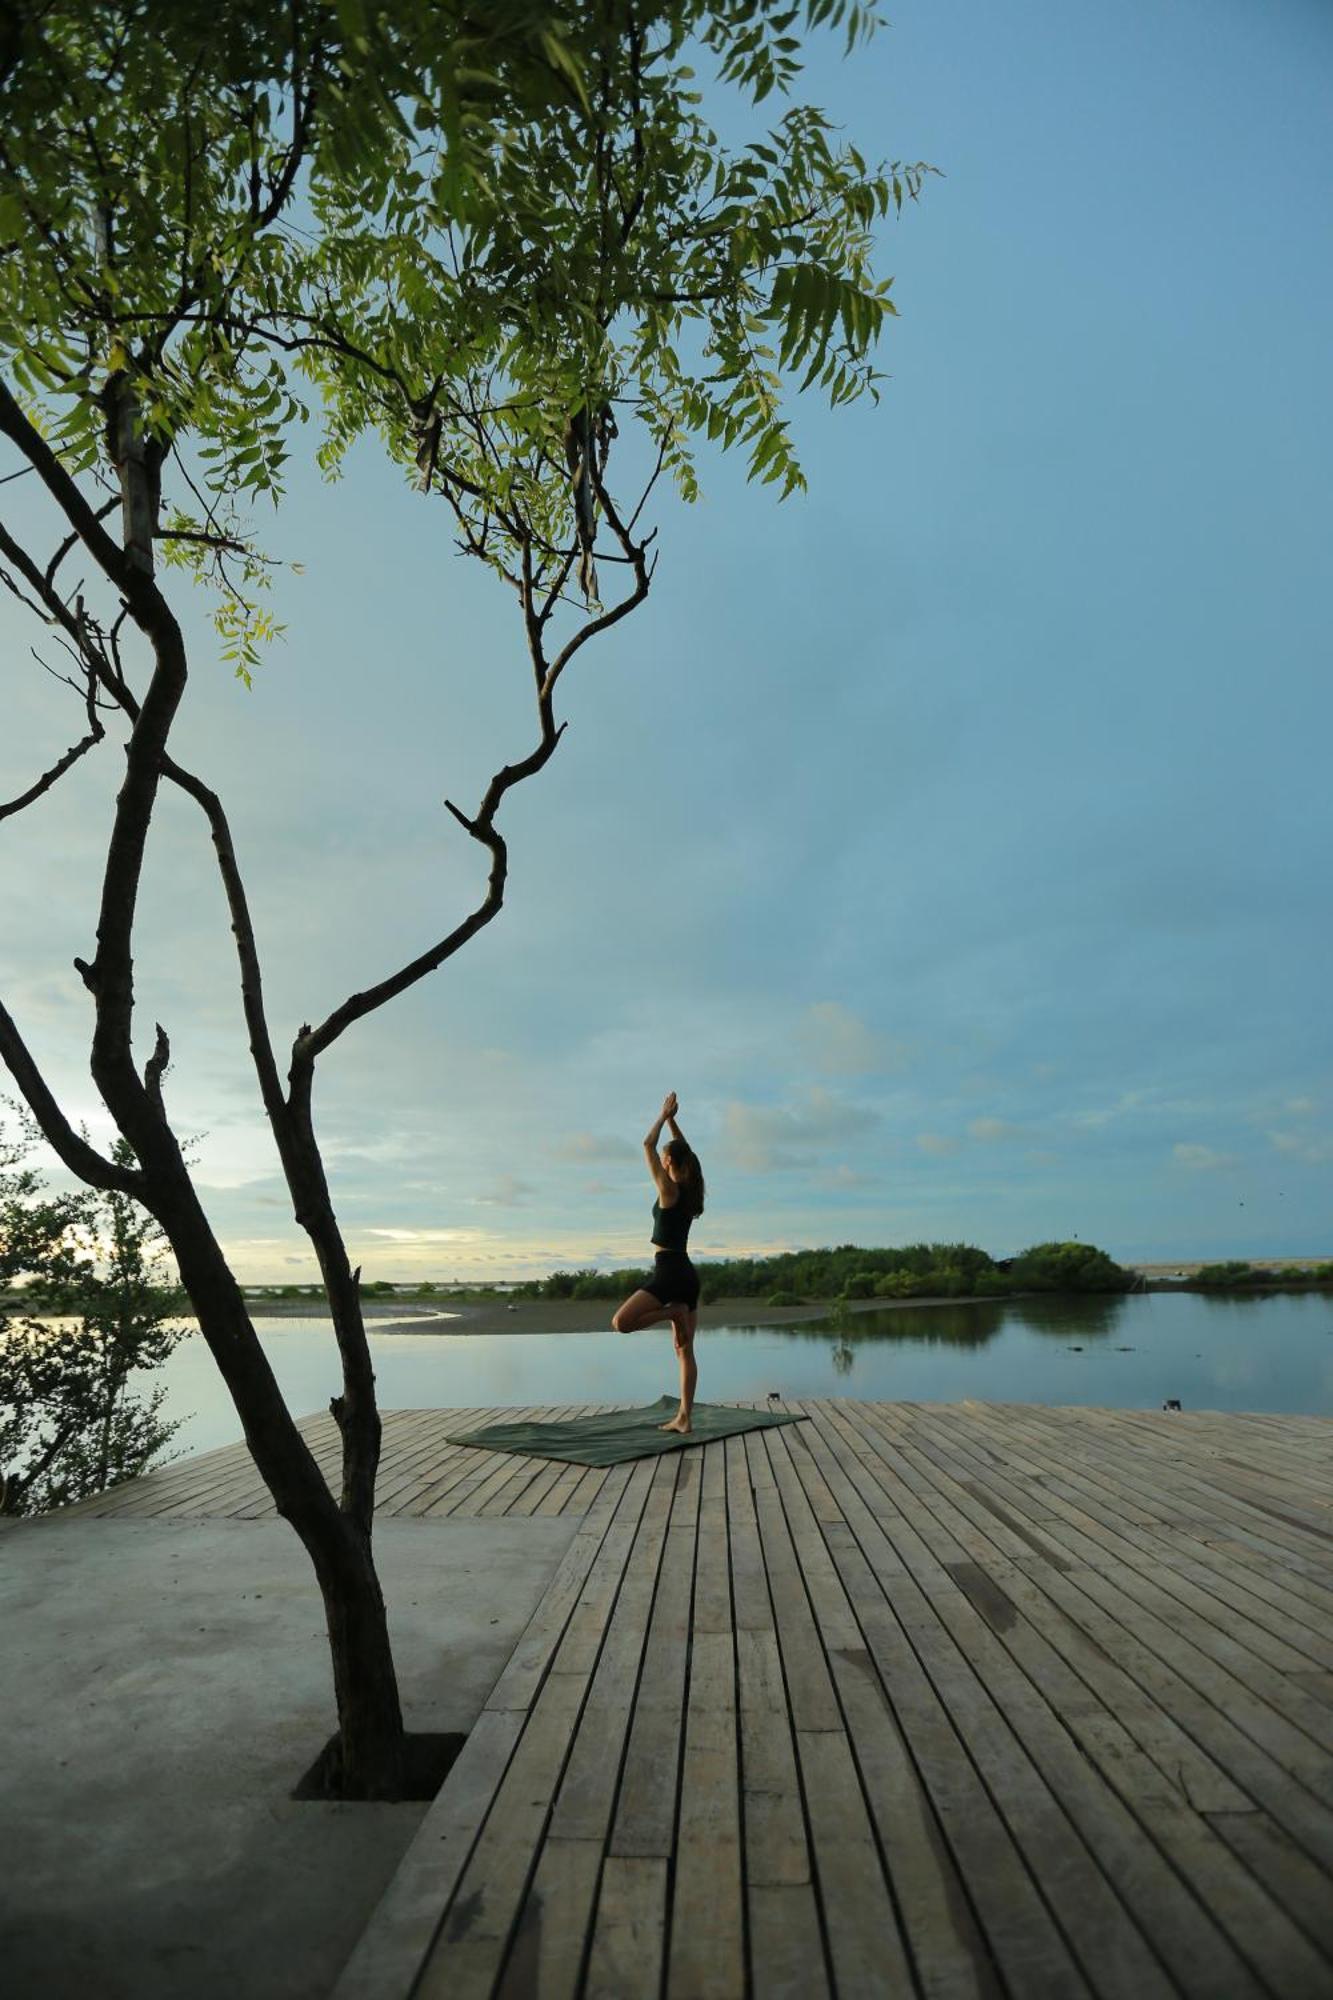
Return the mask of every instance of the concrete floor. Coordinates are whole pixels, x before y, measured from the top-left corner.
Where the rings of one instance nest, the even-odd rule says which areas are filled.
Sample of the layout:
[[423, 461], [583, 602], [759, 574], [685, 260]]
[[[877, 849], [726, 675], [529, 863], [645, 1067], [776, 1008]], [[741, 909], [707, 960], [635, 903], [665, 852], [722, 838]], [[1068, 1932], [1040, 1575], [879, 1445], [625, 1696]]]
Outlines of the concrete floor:
[[[0, 1952], [5, 2000], [324, 2000], [426, 1809], [423, 1805], [294, 1804], [287, 1795], [335, 1727], [327, 1638], [311, 1566], [289, 1526], [279, 1522], [105, 1520], [53, 1516], [0, 1529], [0, 1712], [4, 1729]], [[382, 1521], [375, 1535], [409, 1730], [469, 1729], [576, 1529], [573, 1520]]]

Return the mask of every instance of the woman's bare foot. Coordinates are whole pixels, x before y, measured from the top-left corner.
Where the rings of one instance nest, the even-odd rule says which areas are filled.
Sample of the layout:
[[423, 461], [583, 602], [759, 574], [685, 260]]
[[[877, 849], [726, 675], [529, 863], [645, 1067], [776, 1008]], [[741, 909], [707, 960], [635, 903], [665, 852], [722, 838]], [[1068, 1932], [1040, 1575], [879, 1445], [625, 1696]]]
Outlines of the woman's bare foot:
[[686, 1435], [691, 1433], [691, 1424], [689, 1419], [677, 1413], [677, 1416], [658, 1427], [663, 1431]]

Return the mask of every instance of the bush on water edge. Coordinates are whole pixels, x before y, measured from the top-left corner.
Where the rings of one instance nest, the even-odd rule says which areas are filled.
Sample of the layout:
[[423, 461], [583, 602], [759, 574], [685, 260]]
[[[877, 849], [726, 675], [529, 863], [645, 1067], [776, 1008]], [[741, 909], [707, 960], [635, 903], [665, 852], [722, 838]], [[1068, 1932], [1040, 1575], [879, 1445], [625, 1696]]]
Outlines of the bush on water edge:
[[1203, 1266], [1185, 1282], [1187, 1286], [1208, 1289], [1286, 1289], [1333, 1284], [1333, 1261], [1310, 1266], [1256, 1267], [1243, 1260], [1230, 1260], [1225, 1262]]

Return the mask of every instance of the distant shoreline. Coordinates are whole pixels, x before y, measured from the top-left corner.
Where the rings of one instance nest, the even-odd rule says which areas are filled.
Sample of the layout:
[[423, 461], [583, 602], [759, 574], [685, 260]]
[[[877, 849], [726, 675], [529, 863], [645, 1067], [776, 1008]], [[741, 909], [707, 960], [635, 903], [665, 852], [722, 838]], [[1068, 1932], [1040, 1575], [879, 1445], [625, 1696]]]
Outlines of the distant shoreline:
[[[370, 1332], [448, 1335], [492, 1335], [608, 1331], [615, 1300], [527, 1298], [451, 1304], [438, 1297], [426, 1301], [367, 1299], [362, 1308]], [[757, 1298], [715, 1299], [701, 1310], [701, 1332], [711, 1323], [775, 1326], [830, 1318], [839, 1304], [834, 1299], [779, 1307]], [[328, 1318], [327, 1300], [321, 1299], [247, 1299], [252, 1316], [259, 1318]], [[845, 1302], [841, 1310], [854, 1315], [875, 1311], [909, 1311], [923, 1307], [1005, 1303], [994, 1299], [971, 1297], [960, 1299], [859, 1300]]]
[[[485, 1300], [454, 1300], [438, 1291], [425, 1298], [372, 1296], [362, 1301], [364, 1319], [372, 1334], [491, 1336], [522, 1333], [609, 1332], [616, 1300], [496, 1296]], [[875, 1298], [855, 1300], [819, 1299], [777, 1306], [762, 1298], [737, 1296], [711, 1300], [702, 1308], [700, 1326], [705, 1333], [710, 1323], [765, 1327], [828, 1320], [838, 1314], [855, 1315], [976, 1305], [1003, 1305], [1025, 1297], [1052, 1296], [1046, 1293], [1012, 1293], [999, 1296]], [[329, 1318], [327, 1299], [322, 1295], [299, 1298], [247, 1297], [247, 1305], [254, 1318]], [[1197, 1289], [1173, 1282], [1176, 1277], [1192, 1278], [1208, 1260], [1123, 1266], [1145, 1282], [1133, 1290], [1172, 1292]], [[1317, 1265], [1333, 1259], [1248, 1259], [1255, 1271]], [[1128, 1293], [1071, 1294], [1082, 1297], [1123, 1297]], [[1236, 1296], [1235, 1292], [1204, 1293], [1211, 1296]]]

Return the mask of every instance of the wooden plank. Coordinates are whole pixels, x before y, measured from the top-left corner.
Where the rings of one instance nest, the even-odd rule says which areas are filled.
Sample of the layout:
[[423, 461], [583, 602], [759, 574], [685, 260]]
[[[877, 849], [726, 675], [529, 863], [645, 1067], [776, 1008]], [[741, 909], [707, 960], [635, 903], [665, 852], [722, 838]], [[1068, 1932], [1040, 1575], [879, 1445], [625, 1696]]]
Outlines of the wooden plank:
[[[1180, 1788], [1167, 1783], [1113, 1715], [1087, 1699], [1088, 1689], [1021, 1614], [1012, 1566], [999, 1561], [986, 1571], [967, 1561], [948, 1561], [949, 1543], [936, 1544], [955, 1588], [930, 1588], [932, 1603], [1007, 1715], [1101, 1867], [1184, 1993], [1262, 1993], [1261, 1977], [1286, 1983], [1309, 1971], [1309, 1950], [1286, 1916], [1260, 1888]], [[1211, 1803], [1234, 1810], [1249, 1804], [1234, 1786], [1212, 1786]], [[1230, 1943], [1183, 1884], [1190, 1884], [1205, 1907], [1223, 1912]], [[952, 1524], [943, 1509], [938, 1534]]]
[[[1268, 1893], [1326, 1955], [1333, 1953], [1333, 1917], [1323, 1865], [1311, 1856], [1328, 1852], [1329, 1818], [1269, 1759], [1240, 1737], [1232, 1722], [1137, 1647], [1119, 1623], [1098, 1619], [1093, 1608], [1066, 1594], [1057, 1572], [1027, 1557], [1006, 1574], [1004, 1588], [1088, 1682], [1104, 1681], [1112, 1662], [1134, 1668], [1133, 1697], [1115, 1702], [1126, 1729], [1156, 1760], [1170, 1796], [1180, 1794], [1243, 1861]], [[1248, 1897], [1239, 1902], [1212, 1894], [1210, 1904], [1228, 1922], [1239, 1947], [1259, 1946], [1271, 1956], [1286, 1949], [1266, 1912], [1256, 1930]], [[1046, 1619], [1041, 1614], [1042, 1592], [1059, 1601]], [[1302, 1851], [1284, 1825], [1303, 1838], [1308, 1852]], [[1074, 1569], [1071, 1583], [1090, 1574]], [[1027, 1572], [1041, 1590], [1028, 1587]], [[1211, 1754], [1205, 1758], [1192, 1736]]]
[[817, 2000], [832, 1993], [812, 1885], [808, 1884], [758, 1883], [747, 1881], [747, 1905], [750, 1922], [752, 1985], [748, 1990], [759, 2000]]
[[[1242, 1703], [1247, 1726], [1298, 1776], [1303, 1772], [1317, 1784], [1327, 1769], [1326, 1748], [1318, 1738], [1330, 1728], [1327, 1712], [1272, 1669], [1233, 1633], [1214, 1625], [1188, 1598], [1189, 1584], [1168, 1571], [1160, 1585], [1136, 1565], [1142, 1559], [1122, 1560], [1107, 1532], [1088, 1516], [1082, 1517], [1086, 1525], [1075, 1529], [1047, 1517], [1046, 1531], [1074, 1557], [1081, 1555], [1088, 1569], [1108, 1574], [1132, 1608], [1125, 1611], [1126, 1619], [1147, 1620], [1176, 1658], [1190, 1657], [1202, 1691], [1235, 1711], [1235, 1703]], [[1015, 1484], [992, 1471], [990, 1483], [1007, 1509], [1021, 1510], [1026, 1498]], [[922, 1464], [932, 1465], [932, 1444], [924, 1438], [919, 1447]], [[1047, 1496], [1042, 1505], [1060, 1506]], [[919, 1448], [906, 1446], [906, 1455]]]
[[471, 1854], [517, 1742], [524, 1718], [518, 1711], [482, 1713], [440, 1791], [432, 1801], [406, 1853], [330, 1995], [331, 2000], [398, 2000], [409, 1993], [433, 1946], [446, 1907]]
[[[492, 1496], [480, 1511], [487, 1515], [526, 1515], [535, 1511], [537, 1504], [560, 1476], [572, 1468], [558, 1460], [535, 1458], [527, 1463], [536, 1469], [528, 1471]], [[550, 1421], [575, 1421], [582, 1417], [599, 1413], [603, 1406], [593, 1404], [569, 1405], [562, 1411], [553, 1412]]]
[[832, 1992], [815, 1889], [797, 1760], [743, 1437], [725, 1441], [727, 1515], [737, 1668], [746, 1890], [751, 1976], [755, 1994], [815, 2000]]
[[[449, 1511], [468, 1516], [498, 1511], [502, 1513], [509, 1500], [521, 1492], [550, 1462], [536, 1455], [505, 1452], [491, 1452], [488, 1475], [474, 1487], [469, 1488], [465, 1499]], [[563, 1422], [572, 1417], [578, 1405], [547, 1407], [537, 1406], [515, 1421]]]
[[[1261, 1568], [1239, 1563], [1211, 1547], [1207, 1537], [1216, 1531], [1217, 1517], [1191, 1524], [1173, 1514], [1171, 1497], [1146, 1474], [1127, 1468], [1123, 1454], [1115, 1461], [1084, 1445], [1069, 1447], [1056, 1459], [1048, 1450], [1046, 1463], [1058, 1465], [1064, 1477], [1044, 1481], [1049, 1489], [1062, 1494], [1090, 1495], [1101, 1518], [1113, 1526], [1116, 1512], [1123, 1512], [1130, 1492], [1155, 1503], [1155, 1518], [1164, 1524], [1153, 1534], [1131, 1537], [1159, 1567], [1176, 1569], [1227, 1607], [1219, 1617], [1240, 1609], [1249, 1625], [1326, 1664], [1333, 1664], [1333, 1641], [1329, 1637], [1327, 1620], [1317, 1621], [1313, 1611], [1274, 1578], [1270, 1562]], [[1032, 1435], [1021, 1417], [1008, 1425], [1010, 1436]]]
[[696, 1448], [678, 1453], [678, 1470], [613, 1823], [607, 1849], [608, 1855], [670, 1859], [673, 1855], [683, 1715], [686, 1695], [695, 1552], [699, 1512], [701, 1451]]
[[693, 1635], [681, 1776], [666, 1984], [667, 2000], [735, 2000], [745, 1985], [744, 1919], [734, 1646], [730, 1632], [696, 1630]]
[[[252, 1509], [252, 1518], [276, 1512], [269, 1491], [243, 1440], [215, 1454], [205, 1454], [193, 1468], [181, 1467], [182, 1483], [151, 1490], [155, 1475], [147, 1476], [141, 1501], [131, 1511], [154, 1515], [171, 1514], [228, 1517], [242, 1508]], [[297, 1427], [326, 1479], [332, 1477], [341, 1460], [341, 1440], [331, 1414], [321, 1410], [297, 1421]], [[384, 1419], [390, 1442], [394, 1431]]]
[[[1252, 1541], [1218, 1540], [1237, 1532], [1215, 1511], [1182, 1513], [1180, 1500], [1158, 1492], [1151, 1484], [1151, 1470], [1142, 1469], [1147, 1453], [1129, 1454], [1122, 1448], [1116, 1458], [1088, 1444], [1084, 1425], [1064, 1433], [1042, 1430], [1033, 1447], [1043, 1455], [1042, 1483], [1068, 1482], [1078, 1493], [1090, 1491], [1111, 1505], [1124, 1509], [1126, 1492], [1137, 1491], [1143, 1498], [1154, 1497], [1158, 1517], [1166, 1521], [1173, 1542], [1205, 1562], [1219, 1562], [1243, 1581], [1246, 1589], [1257, 1590], [1305, 1625], [1326, 1633], [1333, 1614], [1333, 1593], [1294, 1571], [1286, 1553]], [[1034, 1436], [1027, 1410], [1005, 1410], [1006, 1438]], [[1328, 1575], [1322, 1564], [1317, 1574]]]
[[[1269, 1511], [1249, 1505], [1207, 1475], [1179, 1447], [1150, 1456], [1145, 1448], [1134, 1461], [1124, 1458], [1120, 1474], [1128, 1483], [1149, 1473], [1160, 1490], [1173, 1496], [1183, 1511], [1214, 1524], [1225, 1525], [1230, 1533], [1269, 1557], [1313, 1576], [1317, 1584], [1327, 1584], [1327, 1563], [1324, 1554], [1312, 1562], [1310, 1530], [1298, 1526], [1290, 1529]], [[1022, 1422], [1039, 1429], [1049, 1440], [1052, 1451], [1060, 1448], [1059, 1435], [1045, 1415], [1036, 1409], [1022, 1412]], [[1189, 1426], [1179, 1427], [1179, 1418], [1171, 1418], [1175, 1438], [1185, 1439]]]
[[[564, 1839], [548, 1833], [542, 1842], [533, 1879], [528, 1887], [509, 1951], [494, 1992], [497, 2000], [530, 2000], [537, 1994], [544, 2000], [577, 2000], [592, 1908], [596, 1899], [602, 1863], [601, 1841]], [[451, 1995], [456, 1990], [452, 1983], [445, 1988]]]
[[[383, 1488], [400, 1483], [399, 1466], [416, 1448], [430, 1455], [438, 1455], [441, 1426], [439, 1412], [424, 1412], [422, 1422], [413, 1425], [411, 1436], [405, 1439], [401, 1452], [385, 1440], [390, 1449], [383, 1453], [376, 1481], [376, 1507], [379, 1512]], [[330, 1434], [316, 1454], [316, 1463], [334, 1495], [340, 1494], [342, 1473], [342, 1440], [335, 1427], [330, 1424]], [[265, 1487], [261, 1486], [227, 1506], [217, 1505], [215, 1511], [240, 1519], [264, 1518], [277, 1512]]]
[[[406, 1481], [398, 1484], [386, 1503], [385, 1511], [395, 1517], [421, 1519], [467, 1479], [492, 1463], [494, 1455], [475, 1445], [461, 1442], [440, 1446], [424, 1458]], [[469, 1430], [479, 1430], [489, 1423], [518, 1413], [499, 1408], [478, 1413], [478, 1422]]]
[[[630, 1468], [617, 1466], [573, 1539], [486, 1704], [488, 1709], [529, 1708], [559, 1645], [619, 1503], [630, 1484]], [[640, 1488], [636, 1481], [633, 1499], [641, 1503]]]
[[910, 1991], [911, 1973], [874, 1826], [861, 1786], [824, 1650], [828, 1624], [838, 1613], [830, 1599], [821, 1606], [825, 1630], [817, 1622], [768, 1450], [783, 1433], [759, 1432], [746, 1435], [755, 1504], [792, 1719], [817, 1888], [835, 1989], [850, 1995], [897, 1995]]
[[505, 1414], [500, 1408], [480, 1408], [463, 1412], [442, 1411], [433, 1413], [435, 1420], [427, 1432], [418, 1435], [411, 1450], [405, 1453], [377, 1482], [377, 1512], [394, 1516], [411, 1513], [418, 1497], [428, 1485], [444, 1476], [450, 1466], [457, 1465], [463, 1454], [475, 1447], [445, 1441], [449, 1436], [459, 1432], [479, 1429]]
[[[916, 1651], [946, 1699], [954, 1722], [1042, 1888], [1055, 1907], [1092, 1987], [1107, 1992], [1170, 1992], [1157, 1957], [1132, 1914], [1151, 1874], [1133, 1819], [1107, 1797], [1051, 1713], [1000, 1648], [986, 1649], [992, 1636], [962, 1595], [946, 1565], [923, 1559], [916, 1577], [895, 1583], [895, 1605]], [[814, 1447], [799, 1433], [774, 1447], [796, 1461]], [[859, 1632], [846, 1657], [850, 1669], [869, 1661]], [[844, 1507], [848, 1525], [858, 1532], [852, 1509]], [[879, 1532], [872, 1522], [864, 1522], [871, 1537]], [[868, 1680], [864, 1669], [851, 1683]]]
[[[467, 1448], [473, 1453], [472, 1462], [462, 1470], [462, 1476], [449, 1477], [437, 1482], [429, 1498], [425, 1494], [413, 1511], [417, 1518], [436, 1518], [467, 1510], [471, 1496], [479, 1493], [483, 1499], [514, 1474], [516, 1462], [512, 1455], [490, 1451], [481, 1445]], [[514, 1422], [542, 1421], [550, 1414], [545, 1406], [530, 1406], [505, 1413], [507, 1420]]]
[[[1204, 1647], [1223, 1657], [1252, 1687], [1276, 1703], [1294, 1721], [1305, 1727], [1313, 1716], [1315, 1739], [1330, 1747], [1333, 1721], [1307, 1702], [1302, 1691], [1290, 1692], [1282, 1678], [1307, 1666], [1311, 1657], [1272, 1630], [1273, 1615], [1237, 1589], [1229, 1602], [1214, 1593], [1211, 1576], [1200, 1588], [1188, 1571], [1163, 1559], [1171, 1554], [1146, 1538], [1124, 1529], [1106, 1545], [1113, 1553], [1118, 1543], [1123, 1552], [1126, 1576], [1142, 1576], [1162, 1613], [1189, 1630], [1202, 1633]], [[949, 1427], [936, 1420], [920, 1427], [923, 1457], [974, 1499], [985, 1500], [968, 1474], [967, 1443], [952, 1435]], [[1012, 1508], [1025, 1505], [1023, 1489], [1014, 1479], [989, 1474]], [[1234, 1613], [1249, 1608], [1256, 1615], [1237, 1622]], [[1053, 1489], [1043, 1488], [1045, 1506]], [[1183, 1607], [1178, 1615], [1168, 1599]]]
[[563, 1511], [586, 1475], [588, 1468], [575, 1464], [557, 1467], [558, 1475], [553, 1484], [540, 1499], [534, 1510], [536, 1514], [546, 1517], [558, 1515]]
[[605, 1843], [613, 1813], [655, 1595], [678, 1469], [678, 1458], [675, 1454], [658, 1460], [585, 1707], [552, 1811], [551, 1837]]
[[707, 1448], [701, 1453], [700, 1530], [697, 1536], [691, 1630], [691, 1654], [681, 1774], [666, 1982], [667, 2000], [734, 2000], [745, 1985], [745, 1917], [741, 1862], [741, 1815], [736, 1676], [726, 1516], [725, 1452]]
[[[621, 1484], [619, 1505], [604, 1510], [598, 1525], [599, 1545], [572, 1600], [568, 1589], [547, 1594], [524, 1638], [537, 1634], [538, 1649], [521, 1641], [505, 1677], [510, 1683], [505, 1699], [490, 1698], [488, 1712], [508, 1712], [517, 1706], [516, 1692], [528, 1689], [527, 1720], [492, 1806], [448, 1908], [440, 1935], [415, 1991], [420, 2000], [481, 2000], [492, 1993], [506, 1966], [539, 1859], [551, 1809], [597, 1661], [587, 1626], [600, 1610], [608, 1615], [649, 1485], [650, 1468], [641, 1461]], [[527, 1964], [549, 1952], [542, 1935], [552, 1926], [548, 1895], [581, 1874], [586, 1881], [592, 1856], [589, 1844], [564, 1842], [547, 1865], [546, 1884], [521, 1945]], [[549, 1669], [534, 1681], [534, 1667], [541, 1651], [549, 1660]]]
[[[966, 1748], [946, 1689], [927, 1671], [904, 1621], [904, 1597], [917, 1592], [896, 1542], [892, 1543], [857, 1491], [857, 1482], [867, 1477], [849, 1438], [839, 1436], [829, 1403], [807, 1405], [816, 1418], [802, 1441], [839, 1497], [848, 1525], [827, 1530], [838, 1574], [856, 1611], [866, 1650], [885, 1690], [890, 1691], [893, 1709], [929, 1798], [930, 1812], [951, 1855], [989, 1949], [1009, 1990], [1025, 1996], [1065, 1996], [1092, 1991], [1023, 1859], [1017, 1837]], [[930, 1917], [917, 1918], [917, 1934], [926, 1953]], [[907, 1539], [911, 1532], [900, 1517], [894, 1531]], [[981, 1976], [974, 1959], [972, 1977]]]
[[586, 1512], [596, 1499], [608, 1475], [607, 1468], [589, 1467], [583, 1470], [582, 1477], [575, 1485], [562, 1510], [566, 1514], [580, 1515]]
[[488, 2000], [496, 1985], [546, 1823], [549, 1805], [586, 1689], [585, 1676], [552, 1670], [545, 1678], [474, 1847], [450, 1900], [439, 1935], [413, 1990], [413, 2000]]
[[665, 1858], [653, 1856], [623, 1856], [611, 1854], [604, 1861], [583, 2000], [659, 2000], [662, 1961], [664, 1956], [669, 1862]]

